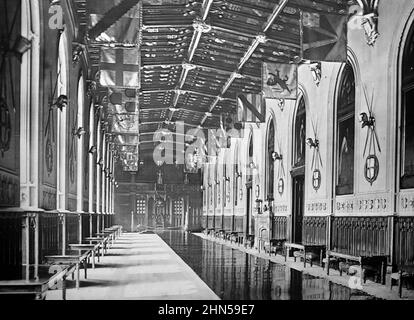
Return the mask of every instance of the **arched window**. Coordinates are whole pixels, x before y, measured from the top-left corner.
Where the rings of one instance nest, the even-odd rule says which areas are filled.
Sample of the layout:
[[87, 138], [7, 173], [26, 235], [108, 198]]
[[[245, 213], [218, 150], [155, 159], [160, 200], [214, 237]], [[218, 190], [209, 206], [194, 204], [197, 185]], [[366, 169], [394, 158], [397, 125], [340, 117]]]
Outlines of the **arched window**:
[[267, 139], [267, 151], [266, 168], [267, 190], [267, 196], [270, 198], [274, 198], [274, 165], [273, 154], [275, 150], [275, 127], [274, 122], [275, 121], [271, 120], [269, 127]]
[[[67, 114], [67, 108], [62, 108], [62, 110], [58, 112], [57, 135], [57, 186], [58, 190], [57, 205], [57, 209], [66, 209], [66, 160], [67, 126], [66, 122]], [[67, 40], [66, 33], [62, 33], [59, 40], [57, 74], [58, 76], [57, 87], [57, 97], [67, 95]]]
[[293, 166], [295, 168], [304, 166], [305, 162], [306, 132], [306, 113], [305, 102], [302, 97], [299, 102], [298, 108], [296, 114], [295, 125], [294, 130], [294, 145]]
[[344, 69], [340, 83], [337, 104], [337, 117], [336, 164], [336, 195], [343, 195], [352, 194], [354, 191], [354, 162], [355, 130], [355, 79], [353, 69], [348, 63]]
[[[83, 162], [84, 137], [84, 135], [81, 135], [80, 138], [76, 138], [77, 142], [77, 209], [80, 213], [83, 209], [83, 182], [86, 186], [86, 182], [88, 177], [84, 175], [83, 165], [85, 165]], [[76, 122], [77, 130], [84, 127], [84, 99], [85, 95], [84, 80], [83, 76], [81, 75], [78, 82], [78, 100], [77, 102], [78, 106], [76, 120], [77, 118], [77, 124]]]
[[414, 26], [412, 26], [404, 50], [402, 73], [402, 93], [401, 128], [401, 162], [400, 185], [400, 189], [405, 189], [414, 188], [414, 107], [413, 109], [414, 101]]

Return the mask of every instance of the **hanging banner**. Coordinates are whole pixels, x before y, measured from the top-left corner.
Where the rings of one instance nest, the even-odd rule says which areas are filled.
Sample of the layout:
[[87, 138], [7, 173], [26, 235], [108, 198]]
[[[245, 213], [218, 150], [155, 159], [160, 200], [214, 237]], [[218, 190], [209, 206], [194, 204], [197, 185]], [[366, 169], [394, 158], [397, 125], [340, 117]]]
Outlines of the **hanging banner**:
[[100, 73], [100, 85], [106, 87], [111, 87], [130, 88], [139, 89], [140, 85], [140, 52], [138, 48], [101, 48]]
[[301, 11], [302, 43], [302, 57], [304, 60], [334, 62], [347, 62], [347, 23], [348, 19], [347, 15], [324, 14], [324, 13], [309, 12]]
[[88, 29], [88, 34], [91, 42], [101, 44], [115, 43], [116, 44], [128, 44], [135, 45], [139, 44], [141, 25], [141, 1], [137, 0], [87, 0], [86, 3], [89, 16]]
[[297, 92], [298, 82], [297, 77], [298, 73], [296, 64], [270, 63], [265, 62], [263, 65], [262, 76], [263, 90], [264, 98], [273, 99], [291, 99], [295, 100], [297, 97]]
[[[125, 89], [109, 88], [109, 102], [114, 106], [122, 106], [122, 113], [139, 113], [139, 102], [138, 91], [135, 89]], [[110, 112], [116, 108], [112, 107]]]
[[245, 122], [258, 123], [264, 123], [266, 116], [266, 102], [261, 94], [237, 94], [237, 122], [241, 123]]

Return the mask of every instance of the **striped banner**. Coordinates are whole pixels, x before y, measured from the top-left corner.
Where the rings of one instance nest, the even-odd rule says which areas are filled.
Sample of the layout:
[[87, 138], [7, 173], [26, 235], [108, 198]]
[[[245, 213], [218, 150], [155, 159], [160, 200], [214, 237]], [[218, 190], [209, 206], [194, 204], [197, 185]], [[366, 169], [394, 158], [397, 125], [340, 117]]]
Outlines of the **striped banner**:
[[244, 122], [261, 123], [265, 123], [266, 113], [266, 104], [265, 100], [261, 94], [237, 94], [237, 121], [242, 123]]

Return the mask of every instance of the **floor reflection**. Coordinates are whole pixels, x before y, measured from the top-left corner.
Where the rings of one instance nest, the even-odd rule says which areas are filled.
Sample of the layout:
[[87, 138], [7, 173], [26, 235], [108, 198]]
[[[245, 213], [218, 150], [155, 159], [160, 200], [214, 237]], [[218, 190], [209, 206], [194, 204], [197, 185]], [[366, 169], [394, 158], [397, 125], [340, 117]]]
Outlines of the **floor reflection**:
[[221, 299], [228, 300], [334, 300], [372, 299], [374, 298], [361, 292], [330, 282], [326, 279], [316, 278], [278, 264], [233, 249], [226, 246], [209, 241], [188, 233], [177, 231], [165, 231], [158, 234], [200, 277]]

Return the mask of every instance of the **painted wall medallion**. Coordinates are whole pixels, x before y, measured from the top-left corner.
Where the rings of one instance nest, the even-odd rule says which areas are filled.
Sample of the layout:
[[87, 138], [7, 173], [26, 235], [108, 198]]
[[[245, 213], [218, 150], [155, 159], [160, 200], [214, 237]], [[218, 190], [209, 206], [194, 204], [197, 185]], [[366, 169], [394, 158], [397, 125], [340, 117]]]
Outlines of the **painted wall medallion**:
[[283, 195], [284, 191], [284, 182], [283, 178], [280, 178], [278, 182], [278, 193], [281, 195]]
[[321, 173], [319, 169], [315, 169], [313, 172], [312, 181], [312, 183], [314, 190], [318, 191], [321, 185]]
[[376, 155], [369, 155], [366, 159], [364, 172], [365, 178], [368, 182], [372, 185], [374, 181], [378, 178], [379, 170], [379, 161]]

